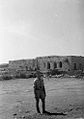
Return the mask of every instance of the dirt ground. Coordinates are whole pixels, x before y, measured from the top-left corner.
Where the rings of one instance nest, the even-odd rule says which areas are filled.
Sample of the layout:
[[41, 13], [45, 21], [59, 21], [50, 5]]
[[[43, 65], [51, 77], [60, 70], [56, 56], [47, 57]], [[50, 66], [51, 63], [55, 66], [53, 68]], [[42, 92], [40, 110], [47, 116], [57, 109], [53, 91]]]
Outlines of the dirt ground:
[[[61, 79], [63, 78], [51, 78], [49, 79], [44, 79], [47, 96], [46, 97], [46, 109], [47, 111], [52, 113], [54, 115], [49, 115], [37, 114], [35, 106], [35, 101], [33, 91], [33, 83], [34, 79], [21, 79], [6, 81], [1, 81], [0, 84], [0, 119], [84, 119], [84, 79], [67, 78]], [[67, 114], [65, 115], [61, 115], [61, 113]], [[41, 101], [40, 103], [40, 110], [41, 108]]]

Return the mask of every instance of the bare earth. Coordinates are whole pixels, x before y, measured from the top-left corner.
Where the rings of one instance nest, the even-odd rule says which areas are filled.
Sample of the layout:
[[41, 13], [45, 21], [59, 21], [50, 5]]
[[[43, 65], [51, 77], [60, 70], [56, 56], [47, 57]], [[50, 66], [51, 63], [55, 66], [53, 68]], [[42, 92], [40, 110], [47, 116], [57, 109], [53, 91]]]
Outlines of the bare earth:
[[[34, 79], [21, 79], [6, 81], [0, 81], [0, 119], [84, 119], [84, 79], [67, 78], [63, 79], [59, 78], [51, 78], [49, 79], [44, 79], [46, 90], [47, 95], [46, 98], [46, 110], [52, 113], [57, 113], [57, 115], [48, 115], [38, 114], [36, 113], [35, 102], [33, 91], [33, 83]], [[58, 113], [64, 113], [67, 115], [61, 115]], [[41, 108], [41, 101], [40, 103], [40, 110]]]

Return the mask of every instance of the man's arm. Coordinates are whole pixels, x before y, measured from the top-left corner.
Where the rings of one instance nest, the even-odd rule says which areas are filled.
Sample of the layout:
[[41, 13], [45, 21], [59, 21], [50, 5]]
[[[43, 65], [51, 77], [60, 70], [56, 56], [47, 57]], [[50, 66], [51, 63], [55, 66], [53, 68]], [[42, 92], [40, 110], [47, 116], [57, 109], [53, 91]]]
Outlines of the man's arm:
[[34, 93], [36, 96], [36, 90], [37, 86], [36, 81], [35, 79], [33, 87], [34, 89]]
[[44, 95], [46, 96], [46, 93], [45, 86], [43, 86]]
[[44, 79], [43, 82], [43, 90], [46, 97], [46, 92], [44, 84]]

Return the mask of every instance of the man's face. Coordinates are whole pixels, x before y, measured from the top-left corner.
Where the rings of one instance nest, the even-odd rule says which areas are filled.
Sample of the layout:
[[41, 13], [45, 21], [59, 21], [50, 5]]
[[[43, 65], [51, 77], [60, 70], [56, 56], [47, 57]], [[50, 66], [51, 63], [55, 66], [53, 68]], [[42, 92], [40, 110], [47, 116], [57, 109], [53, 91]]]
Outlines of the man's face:
[[37, 73], [37, 77], [40, 78], [41, 77], [40, 73]]
[[37, 72], [37, 76], [40, 80], [41, 76], [41, 73], [39, 72]]

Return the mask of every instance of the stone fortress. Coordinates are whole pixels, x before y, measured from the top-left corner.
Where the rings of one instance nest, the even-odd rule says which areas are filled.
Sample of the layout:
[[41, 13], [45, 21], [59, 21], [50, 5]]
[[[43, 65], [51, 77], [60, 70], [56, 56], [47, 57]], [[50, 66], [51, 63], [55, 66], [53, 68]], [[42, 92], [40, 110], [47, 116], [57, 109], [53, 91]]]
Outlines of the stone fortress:
[[74, 72], [72, 71], [77, 71], [79, 70], [84, 71], [84, 57], [80, 56], [46, 56], [44, 57], [38, 57], [34, 59], [30, 59], [26, 60], [27, 59], [21, 60], [8, 61], [10, 62], [7, 65], [6, 63], [6, 67], [4, 66], [1, 67], [0, 65], [0, 70], [4, 70], [4, 72], [10, 72], [10, 74], [15, 76], [17, 75], [24, 74], [29, 75], [29, 73], [33, 72], [31, 71], [35, 72], [38, 65], [40, 71], [42, 72], [46, 72], [50, 70], [58, 69], [59, 70], [68, 72], [70, 71]]
[[78, 56], [46, 56], [44, 57], [38, 57], [35, 59], [23, 60], [9, 61], [9, 68], [12, 69], [19, 70], [17, 69], [28, 70], [35, 70], [38, 64], [40, 70], [42, 71], [46, 71], [50, 69], [60, 69], [64, 71], [77, 70], [84, 70], [84, 57]]

